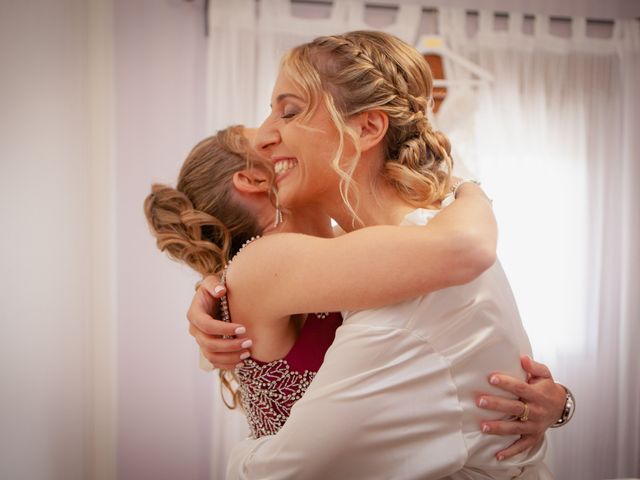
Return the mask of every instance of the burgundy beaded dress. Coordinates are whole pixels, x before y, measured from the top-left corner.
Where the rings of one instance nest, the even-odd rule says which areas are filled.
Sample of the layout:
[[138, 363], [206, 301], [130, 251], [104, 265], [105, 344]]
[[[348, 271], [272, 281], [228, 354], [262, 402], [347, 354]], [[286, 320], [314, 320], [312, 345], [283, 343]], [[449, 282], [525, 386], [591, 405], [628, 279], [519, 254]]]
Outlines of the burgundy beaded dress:
[[245, 360], [243, 366], [236, 368], [235, 372], [239, 382], [240, 399], [248, 421], [252, 437], [256, 438], [277, 433], [289, 416], [293, 404], [302, 397], [322, 363], [326, 352], [334, 340], [336, 329], [343, 323], [340, 313], [324, 313], [320, 314], [309, 314], [294, 345], [284, 358], [270, 362], [263, 362], [250, 358]]

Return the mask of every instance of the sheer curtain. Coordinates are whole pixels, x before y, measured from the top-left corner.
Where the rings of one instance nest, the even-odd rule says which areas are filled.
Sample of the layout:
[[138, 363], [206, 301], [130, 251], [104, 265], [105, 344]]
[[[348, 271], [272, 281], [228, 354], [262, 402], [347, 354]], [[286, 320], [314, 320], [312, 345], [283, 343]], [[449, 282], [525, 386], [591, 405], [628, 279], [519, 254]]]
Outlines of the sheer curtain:
[[[640, 475], [640, 370], [632, 348], [640, 338], [640, 309], [637, 288], [640, 272], [640, 260], [637, 247], [640, 225], [638, 182], [640, 178], [639, 106], [636, 86], [640, 80], [640, 35], [637, 21], [617, 22], [611, 39], [588, 39], [584, 19], [573, 19], [570, 39], [550, 35], [548, 17], [536, 16], [533, 32], [523, 33], [523, 15], [510, 14], [507, 31], [496, 31], [493, 12], [480, 12], [478, 32], [470, 36], [465, 12], [439, 8], [439, 28], [452, 48], [494, 74], [494, 82], [475, 89], [451, 89], [435, 122], [451, 137], [455, 152], [481, 181], [492, 198], [500, 226], [500, 256], [512, 283], [537, 358], [549, 364], [558, 380], [572, 387], [578, 402], [576, 417], [569, 426], [550, 433], [549, 463], [559, 479], [591, 480]], [[237, 122], [255, 126], [266, 116], [280, 56], [286, 49], [320, 35], [370, 27], [365, 23], [364, 2], [334, 1], [328, 17], [309, 19], [293, 17], [289, 0], [233, 1], [211, 0], [208, 72], [209, 131]], [[227, 411], [216, 394], [213, 416], [212, 478], [223, 478], [229, 448], [248, 432], [240, 413]], [[421, 25], [420, 5], [400, 5], [393, 23], [383, 28], [415, 45]], [[452, 78], [464, 78], [465, 72], [447, 63]]]
[[[568, 427], [550, 433], [549, 463], [558, 478], [584, 480], [640, 475], [640, 362], [634, 348], [640, 338], [638, 290], [640, 267], [638, 251], [640, 193], [635, 187], [640, 179], [640, 103], [637, 86], [640, 81], [640, 29], [638, 21], [617, 21], [610, 39], [587, 38], [585, 18], [573, 18], [570, 39], [550, 35], [548, 17], [536, 16], [532, 32], [523, 33], [523, 15], [510, 13], [507, 31], [496, 31], [493, 12], [480, 12], [477, 35], [468, 36], [468, 21], [464, 11], [443, 10], [440, 16], [440, 28], [452, 48], [494, 74], [495, 81], [474, 92], [451, 90], [452, 109], [444, 103], [440, 123], [492, 197], [500, 228], [499, 254], [510, 279], [537, 358], [549, 364], [558, 380], [571, 387], [578, 400], [576, 417]], [[465, 78], [465, 71], [450, 64], [453, 78]]]

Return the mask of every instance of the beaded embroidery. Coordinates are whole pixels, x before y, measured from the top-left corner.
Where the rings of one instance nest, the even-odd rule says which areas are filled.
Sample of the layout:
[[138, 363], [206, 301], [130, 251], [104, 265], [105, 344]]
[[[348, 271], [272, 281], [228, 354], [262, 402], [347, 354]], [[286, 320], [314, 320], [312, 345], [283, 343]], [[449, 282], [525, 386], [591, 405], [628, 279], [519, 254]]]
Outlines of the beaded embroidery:
[[[259, 363], [249, 358], [244, 360], [244, 364], [235, 370], [239, 385], [240, 398], [253, 438], [277, 433], [284, 424], [289, 416], [293, 404], [302, 397], [317, 372], [307, 370], [300, 372], [292, 370], [288, 362], [282, 359], [264, 364]], [[221, 299], [222, 321], [231, 322], [227, 298], [225, 294]], [[221, 276], [221, 283], [225, 285], [228, 268], [233, 261], [233, 257], [227, 264]], [[246, 241], [238, 251], [237, 256], [249, 243], [261, 237], [257, 236]], [[319, 314], [325, 319], [328, 313]], [[234, 338], [230, 336], [224, 338]]]
[[[259, 234], [258, 236], [251, 237], [251, 238], [245, 242], [243, 244], [238, 251], [230, 261], [225, 265], [220, 281], [221, 284], [226, 285], [226, 278], [228, 269], [231, 264], [233, 260], [247, 245], [256, 240], [260, 238]], [[230, 323], [230, 316], [227, 296], [225, 295], [220, 298], [221, 307], [222, 321]], [[222, 337], [228, 340], [235, 337], [226, 335]]]
[[282, 359], [264, 364], [260, 364], [251, 359], [246, 359], [244, 365], [236, 368], [235, 372], [239, 380], [240, 399], [246, 414], [252, 437], [257, 438], [262, 436], [276, 434], [288, 419], [291, 409], [295, 402], [301, 398], [315, 376], [316, 372], [307, 370], [300, 372], [292, 370], [288, 362]]

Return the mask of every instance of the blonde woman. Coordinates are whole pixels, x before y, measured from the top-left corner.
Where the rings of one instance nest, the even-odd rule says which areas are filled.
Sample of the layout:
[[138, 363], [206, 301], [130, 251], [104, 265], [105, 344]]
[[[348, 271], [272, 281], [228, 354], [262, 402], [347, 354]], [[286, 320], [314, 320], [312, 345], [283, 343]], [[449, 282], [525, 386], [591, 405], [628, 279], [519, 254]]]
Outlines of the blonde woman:
[[[351, 306], [316, 378], [277, 435], [245, 442], [235, 450], [228, 474], [234, 478], [550, 478], [542, 462], [544, 447], [540, 445], [508, 459], [494, 457], [495, 452], [513, 440], [484, 435], [477, 430], [481, 416], [474, 403], [484, 372], [499, 370], [522, 376], [518, 356], [530, 350], [502, 269], [497, 263], [473, 281], [385, 308], [361, 311]], [[286, 206], [315, 205], [349, 231], [365, 225], [433, 225], [445, 212], [434, 216], [451, 185], [449, 147], [444, 137], [432, 130], [423, 113], [431, 93], [431, 76], [418, 52], [392, 36], [370, 32], [353, 32], [342, 36], [324, 37], [296, 48], [286, 56], [272, 98], [273, 112], [260, 129], [256, 145], [274, 162], [280, 199]], [[347, 265], [347, 285], [360, 299], [371, 291], [360, 286], [386, 274], [393, 302], [418, 295], [420, 281], [403, 283], [414, 274], [415, 260], [388, 262], [391, 251], [410, 249], [412, 245], [388, 240], [383, 226], [353, 232], [372, 235], [369, 241], [384, 245], [379, 255], [369, 257], [376, 262], [353, 275], [352, 261], [358, 257], [358, 249], [331, 256], [329, 244], [318, 240], [309, 254], [324, 259], [317, 264], [296, 256], [301, 250], [292, 236], [290, 245], [271, 235], [251, 244], [235, 259], [227, 277], [231, 315], [235, 322], [266, 322], [279, 313], [277, 295], [288, 296], [294, 312], [323, 310], [319, 300], [309, 300], [318, 284], [338, 302], [323, 303], [329, 311], [347, 304], [342, 267]], [[538, 414], [513, 396], [504, 403], [526, 424]], [[297, 261], [305, 262], [313, 280], [311, 284], [297, 273]], [[444, 276], [452, 272], [438, 269], [434, 270]]]

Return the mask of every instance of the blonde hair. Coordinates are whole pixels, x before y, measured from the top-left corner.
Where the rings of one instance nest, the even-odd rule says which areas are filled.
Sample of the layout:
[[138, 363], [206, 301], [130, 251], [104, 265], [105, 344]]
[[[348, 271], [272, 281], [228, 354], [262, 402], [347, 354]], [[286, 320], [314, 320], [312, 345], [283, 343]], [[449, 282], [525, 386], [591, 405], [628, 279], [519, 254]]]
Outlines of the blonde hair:
[[[260, 166], [260, 160], [251, 156], [242, 126], [233, 126], [201, 141], [192, 149], [181, 168], [176, 188], [159, 184], [152, 185], [151, 193], [144, 200], [144, 211], [151, 231], [160, 250], [166, 251], [171, 258], [185, 263], [203, 276], [220, 274], [229, 260], [248, 239], [261, 233], [258, 223], [252, 214], [233, 198], [232, 180], [234, 173], [252, 166]], [[229, 408], [235, 408], [239, 399], [237, 389], [232, 386], [236, 376], [220, 370], [221, 388], [227, 388], [233, 396], [231, 404], [225, 402]], [[264, 172], [272, 172], [266, 166]]]
[[[339, 35], [319, 37], [311, 42], [295, 47], [284, 56], [281, 65], [283, 72], [305, 92], [309, 106], [302, 116], [303, 123], [323, 101], [339, 133], [339, 145], [331, 165], [341, 177], [340, 190], [343, 201], [355, 219], [358, 219], [351, 202], [358, 197], [353, 187], [352, 176], [360, 156], [356, 134], [345, 123], [349, 117], [371, 109], [380, 110], [388, 116], [389, 124], [384, 141], [385, 162], [382, 174], [396, 189], [405, 201], [414, 207], [425, 207], [441, 200], [450, 188], [452, 163], [450, 142], [443, 134], [434, 130], [426, 116], [426, 110], [431, 100], [433, 82], [430, 69], [426, 61], [415, 49], [396, 37], [382, 32], [370, 31], [356, 31]], [[346, 165], [342, 157], [346, 135], [357, 149], [354, 156]]]

